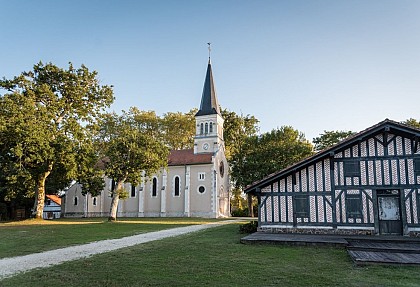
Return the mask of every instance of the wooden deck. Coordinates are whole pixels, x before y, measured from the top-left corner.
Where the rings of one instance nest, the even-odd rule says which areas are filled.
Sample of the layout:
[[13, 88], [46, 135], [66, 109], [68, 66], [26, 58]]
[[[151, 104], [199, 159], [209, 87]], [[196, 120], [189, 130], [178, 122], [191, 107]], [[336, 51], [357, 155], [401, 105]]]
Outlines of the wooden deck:
[[295, 245], [303, 245], [326, 246], [333, 246], [345, 248], [349, 244], [343, 237], [332, 235], [317, 235], [295, 234], [280, 234], [261, 232], [256, 232], [245, 237], [241, 239], [241, 243], [248, 244], [272, 244]]
[[295, 245], [324, 246], [333, 246], [342, 248], [346, 248], [351, 258], [357, 265], [376, 264], [402, 264], [415, 265], [420, 264], [420, 238], [410, 238], [399, 236], [349, 236], [327, 235], [286, 234], [278, 234], [261, 232], [257, 232], [241, 238], [241, 243], [248, 244], [272, 244]]

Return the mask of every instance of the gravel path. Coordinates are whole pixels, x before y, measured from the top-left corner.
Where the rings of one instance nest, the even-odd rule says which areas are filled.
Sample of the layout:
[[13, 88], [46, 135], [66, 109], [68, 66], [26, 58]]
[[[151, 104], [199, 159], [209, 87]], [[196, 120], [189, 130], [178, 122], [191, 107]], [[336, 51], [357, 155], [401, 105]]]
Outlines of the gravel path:
[[148, 242], [181, 235], [205, 229], [235, 222], [239, 220], [228, 220], [225, 221], [200, 225], [195, 225], [164, 230], [160, 231], [141, 234], [115, 239], [99, 241], [81, 245], [69, 247], [38, 253], [15, 257], [0, 259], [0, 280], [18, 274], [16, 273], [25, 272], [37, 268], [43, 268], [59, 264], [64, 262], [88, 257], [97, 254], [113, 251], [118, 249]]

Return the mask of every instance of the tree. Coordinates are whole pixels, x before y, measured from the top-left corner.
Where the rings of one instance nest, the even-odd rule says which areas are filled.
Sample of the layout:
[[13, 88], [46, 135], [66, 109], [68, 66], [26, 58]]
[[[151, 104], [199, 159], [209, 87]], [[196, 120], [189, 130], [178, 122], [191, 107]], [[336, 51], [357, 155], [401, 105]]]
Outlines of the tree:
[[[241, 158], [241, 154], [243, 153], [243, 148], [245, 143], [249, 137], [257, 135], [259, 129], [258, 125], [259, 121], [254, 116], [248, 115], [239, 115], [232, 111], [225, 109], [221, 109], [221, 113], [224, 120], [224, 130], [225, 152], [229, 164], [230, 174], [232, 169], [231, 158]], [[244, 209], [243, 202], [244, 200], [242, 196], [242, 188], [235, 183], [235, 179], [233, 176], [232, 178], [235, 188], [232, 189], [231, 196], [231, 206], [237, 208], [239, 213]], [[252, 209], [252, 198], [248, 197], [248, 212], [250, 216], [253, 216]]]
[[317, 153], [318, 152], [332, 146], [337, 143], [355, 133], [351, 131], [324, 131], [324, 133], [320, 135], [320, 136], [313, 139], [313, 142], [315, 146], [314, 149]]
[[401, 123], [412, 126], [416, 128], [420, 129], [420, 119], [419, 121], [413, 118], [410, 118], [406, 120]]
[[127, 193], [124, 189], [124, 183], [129, 182], [134, 185], [137, 185], [142, 177], [146, 177], [157, 172], [161, 168], [166, 166], [169, 152], [168, 148], [164, 145], [159, 129], [152, 129], [150, 124], [153, 117], [141, 117], [138, 109], [132, 108], [129, 112], [125, 112], [120, 116], [114, 113], [106, 114], [102, 120], [100, 137], [102, 140], [102, 147], [104, 159], [104, 172], [106, 176], [112, 179], [116, 182], [116, 187], [111, 192], [112, 198], [109, 217], [110, 222], [116, 220], [117, 214], [118, 201], [127, 197]]
[[79, 162], [76, 156], [80, 147], [84, 141], [88, 130], [95, 121], [100, 113], [113, 102], [113, 92], [110, 86], [100, 85], [95, 71], [91, 72], [84, 65], [76, 69], [70, 62], [68, 69], [62, 69], [50, 63], [45, 65], [41, 62], [33, 66], [33, 71], [25, 72], [10, 80], [4, 79], [0, 81], [0, 87], [8, 92], [0, 97], [0, 162], [0, 170], [10, 197], [22, 192], [35, 197], [33, 215], [37, 218], [42, 218], [47, 178], [55, 179], [54, 184], [64, 186], [77, 176]]
[[248, 137], [254, 136], [258, 133], [259, 129], [258, 125], [259, 121], [253, 116], [249, 115], [239, 115], [232, 111], [226, 109], [222, 109], [221, 112], [222, 116], [224, 119], [224, 138], [226, 151], [224, 151], [229, 162], [233, 155], [241, 153], [243, 145]]
[[175, 150], [192, 149], [194, 145], [194, 136], [196, 131], [195, 124], [195, 115], [197, 111], [196, 109], [191, 109], [188, 113], [174, 112], [169, 112], [163, 115], [161, 119], [163, 136], [166, 145]]
[[[269, 133], [265, 133], [259, 136], [254, 135], [246, 138], [241, 148], [241, 152], [233, 154], [230, 162], [231, 168], [231, 176], [235, 187], [242, 190], [247, 186], [256, 181], [261, 179], [274, 172], [278, 171], [307, 157], [312, 155], [313, 146], [305, 139], [303, 134], [291, 127], [284, 126], [279, 129], [273, 130]], [[248, 205], [249, 215], [253, 217], [253, 207], [251, 195], [248, 195]]]
[[243, 189], [250, 184], [265, 177], [270, 174], [285, 168], [313, 154], [312, 149], [312, 144], [305, 139], [303, 134], [289, 126], [284, 126], [258, 136], [252, 136], [247, 138], [241, 152], [234, 155], [231, 160], [232, 169], [231, 176], [236, 187]]

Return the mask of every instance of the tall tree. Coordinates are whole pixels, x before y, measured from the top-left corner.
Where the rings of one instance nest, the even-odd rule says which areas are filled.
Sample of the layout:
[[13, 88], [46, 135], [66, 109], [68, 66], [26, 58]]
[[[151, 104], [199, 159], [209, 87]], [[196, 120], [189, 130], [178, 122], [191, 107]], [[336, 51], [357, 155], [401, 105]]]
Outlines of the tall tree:
[[332, 146], [337, 143], [355, 133], [351, 131], [324, 131], [324, 133], [319, 135], [320, 136], [313, 139], [314, 146], [314, 150], [317, 152]]
[[258, 133], [259, 129], [258, 125], [259, 121], [254, 116], [250, 115], [239, 115], [232, 111], [226, 109], [222, 109], [221, 112], [222, 116], [224, 119], [224, 136], [226, 151], [226, 156], [229, 161], [233, 155], [242, 153], [242, 148], [245, 142], [248, 137], [254, 136]]
[[311, 143], [306, 140], [303, 134], [289, 126], [284, 126], [258, 136], [251, 136], [246, 140], [241, 153], [235, 154], [232, 158], [231, 163], [232, 167], [232, 171], [231, 175], [235, 186], [242, 189], [248, 185], [272, 173], [280, 170], [305, 158], [311, 155], [313, 147]]
[[6, 184], [18, 192], [22, 192], [29, 188], [34, 190], [33, 194], [35, 198], [33, 215], [37, 218], [42, 218], [44, 203], [46, 182], [49, 176], [58, 173], [55, 178], [67, 183], [77, 175], [77, 165], [76, 156], [80, 145], [85, 136], [89, 124], [94, 123], [98, 115], [113, 102], [113, 92], [110, 86], [100, 85], [96, 72], [90, 70], [83, 65], [77, 69], [70, 63], [67, 69], [60, 68], [50, 63], [46, 64], [40, 63], [33, 66], [33, 71], [25, 72], [10, 80], [4, 79], [0, 81], [0, 87], [6, 90], [6, 94], [0, 96], [0, 116], [2, 120], [0, 124], [0, 148], [1, 158], [0, 169], [5, 178]]
[[[256, 136], [259, 130], [258, 124], [259, 122], [253, 115], [239, 115], [232, 111], [225, 109], [221, 109], [221, 113], [224, 120], [224, 129], [225, 151], [226, 156], [229, 163], [229, 170], [230, 174], [233, 165], [231, 160], [234, 158], [240, 161], [246, 141], [252, 136]], [[240, 209], [244, 208], [241, 203], [245, 200], [242, 197], [242, 189], [238, 187], [235, 176], [232, 176], [231, 179], [235, 188], [232, 189], [231, 198], [232, 207], [234, 206]], [[248, 196], [248, 211], [250, 216], [253, 216], [252, 198]]]
[[175, 150], [188, 149], [193, 148], [194, 142], [194, 137], [196, 129], [195, 126], [195, 115], [198, 109], [193, 109], [186, 113], [178, 112], [169, 112], [163, 115], [161, 119], [163, 136], [166, 145]]
[[120, 116], [114, 113], [108, 114], [103, 117], [101, 133], [102, 143], [102, 147], [104, 158], [104, 171], [106, 176], [113, 179], [116, 183], [116, 187], [111, 191], [112, 197], [109, 218], [110, 222], [116, 220], [118, 203], [120, 199], [126, 198], [127, 192], [124, 188], [124, 183], [129, 182], [132, 184], [137, 185], [143, 176], [147, 176], [159, 171], [159, 169], [166, 166], [169, 152], [168, 148], [164, 144], [159, 129], [150, 129], [150, 121], [151, 117], [140, 117], [137, 109], [133, 108], [129, 112], [125, 112]]

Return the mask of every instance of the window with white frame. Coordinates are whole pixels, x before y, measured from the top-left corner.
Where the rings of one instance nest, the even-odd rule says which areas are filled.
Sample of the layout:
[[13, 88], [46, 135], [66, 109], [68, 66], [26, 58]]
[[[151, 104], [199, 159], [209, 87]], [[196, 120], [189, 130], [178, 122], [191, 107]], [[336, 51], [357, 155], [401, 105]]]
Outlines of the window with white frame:
[[136, 195], [136, 189], [135, 185], [132, 184], [131, 187], [131, 197], [135, 197]]
[[113, 197], [114, 190], [116, 186], [116, 184], [115, 180], [112, 179], [111, 182], [111, 191], [109, 196], [112, 197]]
[[94, 197], [93, 196], [92, 201], [93, 206], [96, 206], [97, 204], [97, 199], [98, 198]]
[[174, 179], [174, 196], [179, 197], [180, 195], [180, 178], [179, 176], [175, 176]]
[[198, 172], [198, 180], [200, 181], [204, 181], [205, 179], [205, 173], [204, 172], [200, 172], [199, 174]]
[[152, 181], [152, 197], [156, 197], [157, 195], [157, 179], [155, 176]]
[[78, 197], [76, 196], [75, 195], [74, 200], [73, 202], [76, 207], [78, 204]]

